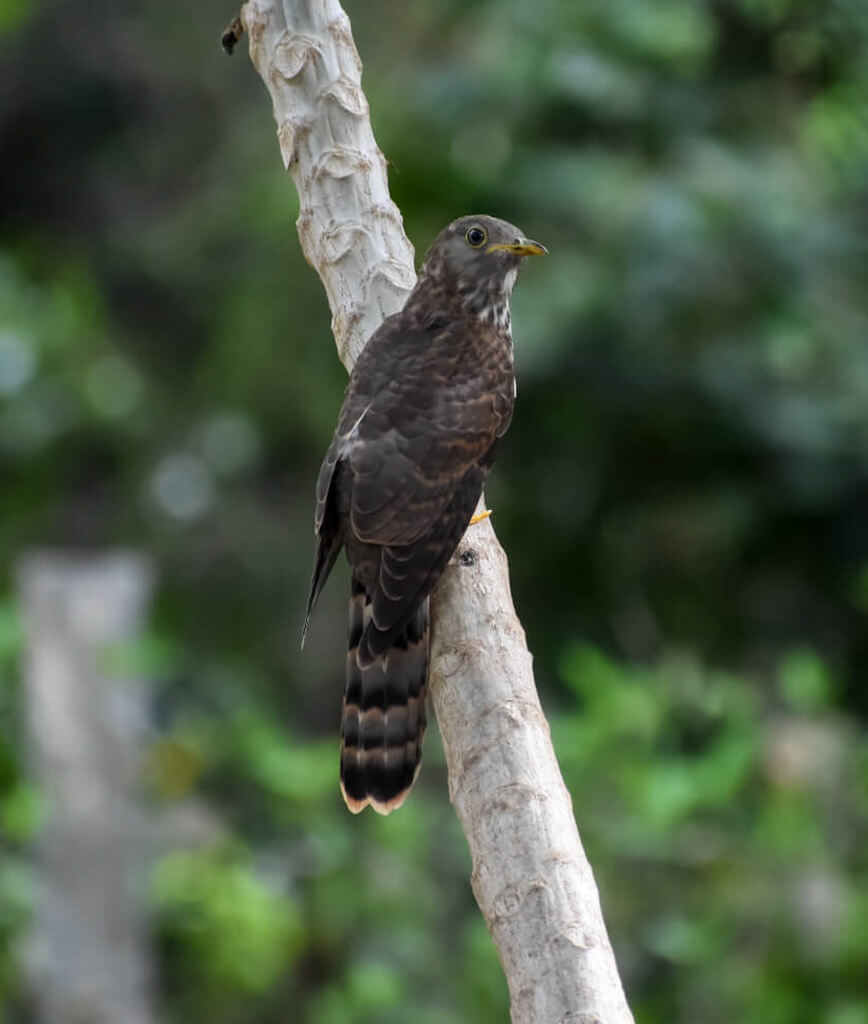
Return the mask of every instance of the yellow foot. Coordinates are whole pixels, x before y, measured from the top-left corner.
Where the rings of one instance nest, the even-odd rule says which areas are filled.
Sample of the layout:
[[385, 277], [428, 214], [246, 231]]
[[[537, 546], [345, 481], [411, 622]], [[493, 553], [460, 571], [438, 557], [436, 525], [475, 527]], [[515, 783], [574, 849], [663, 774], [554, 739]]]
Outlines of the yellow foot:
[[486, 509], [484, 511], [474, 515], [471, 519], [469, 523], [470, 526], [474, 525], [486, 519], [492, 515], [492, 510]]

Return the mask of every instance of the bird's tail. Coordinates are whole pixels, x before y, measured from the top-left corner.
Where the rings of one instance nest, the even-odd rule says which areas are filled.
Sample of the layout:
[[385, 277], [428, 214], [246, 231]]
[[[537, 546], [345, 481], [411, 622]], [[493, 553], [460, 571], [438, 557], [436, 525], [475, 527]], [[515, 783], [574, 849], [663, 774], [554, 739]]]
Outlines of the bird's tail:
[[349, 632], [346, 671], [346, 690], [342, 711], [340, 775], [342, 795], [349, 809], [356, 814], [369, 804], [380, 814], [388, 814], [402, 804], [414, 783], [420, 767], [422, 742], [426, 725], [426, 694], [429, 648], [429, 614], [427, 598], [395, 639], [390, 649], [362, 668], [355, 655], [365, 627], [371, 616], [370, 599], [354, 574], [349, 609]]

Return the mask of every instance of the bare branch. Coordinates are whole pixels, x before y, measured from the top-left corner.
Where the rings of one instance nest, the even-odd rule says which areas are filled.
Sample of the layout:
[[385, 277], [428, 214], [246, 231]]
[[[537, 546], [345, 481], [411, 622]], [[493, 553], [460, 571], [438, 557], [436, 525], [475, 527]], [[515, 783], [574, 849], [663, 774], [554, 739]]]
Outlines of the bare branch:
[[[604, 925], [596, 887], [576, 829], [570, 799], [560, 775], [533, 680], [531, 658], [511, 602], [506, 559], [487, 520], [470, 528], [434, 597], [434, 635], [431, 676], [433, 701], [447, 755], [451, 796], [473, 855], [473, 890], [497, 946], [508, 980], [514, 1024], [546, 1024], [555, 1022], [625, 1024], [632, 1022]], [[348, 368], [381, 319], [400, 308], [415, 279], [412, 248], [403, 232], [400, 214], [389, 197], [385, 161], [374, 139], [361, 82], [361, 66], [346, 16], [337, 0], [249, 0], [240, 14], [249, 35], [251, 57], [272, 98], [281, 151], [300, 196], [299, 236], [307, 259], [317, 270], [328, 294], [338, 352]]]
[[561, 777], [533, 679], [531, 656], [512, 603], [506, 557], [487, 521], [469, 529], [437, 591], [434, 609], [435, 635], [432, 674], [433, 701], [448, 761], [450, 794], [470, 846], [473, 863], [472, 887], [500, 956], [510, 988], [512, 1020], [518, 1024], [567, 1021], [627, 1024], [631, 1019], [604, 924], [595, 882], [578, 834], [569, 795]]
[[374, 139], [367, 102], [361, 87], [361, 63], [353, 41], [348, 18], [336, 0], [300, 0], [282, 3], [271, 0], [253, 0], [242, 7], [242, 20], [249, 34], [251, 58], [272, 96], [277, 133], [284, 164], [292, 175], [301, 201], [297, 226], [303, 253], [323, 281], [332, 314], [332, 327], [341, 360], [349, 370], [370, 334], [385, 317], [401, 308], [414, 283], [413, 249], [403, 231], [401, 214], [389, 196], [386, 162]]

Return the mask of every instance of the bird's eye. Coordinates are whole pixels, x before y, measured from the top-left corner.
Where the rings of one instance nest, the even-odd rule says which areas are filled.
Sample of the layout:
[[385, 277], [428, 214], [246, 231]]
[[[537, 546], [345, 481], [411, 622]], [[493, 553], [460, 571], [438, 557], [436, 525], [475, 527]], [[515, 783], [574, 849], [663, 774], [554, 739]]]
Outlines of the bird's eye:
[[468, 245], [474, 248], [478, 248], [485, 244], [487, 238], [487, 234], [485, 230], [478, 226], [473, 226], [467, 230], [465, 237]]

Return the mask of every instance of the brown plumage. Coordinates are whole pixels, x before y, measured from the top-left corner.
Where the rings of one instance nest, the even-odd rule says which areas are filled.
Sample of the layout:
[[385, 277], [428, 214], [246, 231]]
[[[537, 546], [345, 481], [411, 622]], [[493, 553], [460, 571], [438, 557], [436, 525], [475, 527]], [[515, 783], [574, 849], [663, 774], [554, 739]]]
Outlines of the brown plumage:
[[511, 423], [515, 391], [509, 300], [522, 257], [546, 251], [505, 221], [475, 215], [456, 220], [440, 234], [428, 252], [415, 287], [402, 310], [384, 321], [358, 357], [347, 387], [335, 434], [318, 476], [315, 527], [318, 540], [305, 624], [342, 547], [346, 552], [352, 574], [345, 692], [341, 733], [341, 791], [350, 810], [357, 813], [369, 804], [384, 815], [402, 804], [418, 774], [426, 717], [425, 706], [429, 650], [429, 596], [467, 527], [493, 462], [496, 443]]

